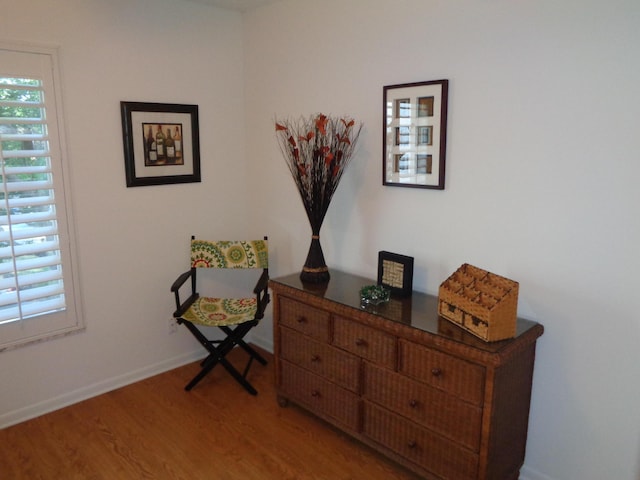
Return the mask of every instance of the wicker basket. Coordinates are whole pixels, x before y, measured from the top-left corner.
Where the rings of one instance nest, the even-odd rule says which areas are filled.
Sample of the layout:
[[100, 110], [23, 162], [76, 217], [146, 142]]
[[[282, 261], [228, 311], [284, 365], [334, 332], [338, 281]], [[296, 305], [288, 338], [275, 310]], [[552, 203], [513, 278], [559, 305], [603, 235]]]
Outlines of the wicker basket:
[[519, 283], [481, 269], [469, 264], [464, 264], [439, 286], [438, 312], [441, 316], [486, 341], [496, 341], [514, 337], [516, 330], [517, 306]]

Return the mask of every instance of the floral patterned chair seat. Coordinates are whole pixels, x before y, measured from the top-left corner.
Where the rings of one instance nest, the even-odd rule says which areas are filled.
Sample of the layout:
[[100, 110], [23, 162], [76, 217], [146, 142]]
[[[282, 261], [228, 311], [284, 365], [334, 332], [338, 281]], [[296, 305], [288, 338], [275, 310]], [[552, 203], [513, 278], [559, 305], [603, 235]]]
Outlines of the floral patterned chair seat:
[[254, 320], [257, 309], [257, 303], [256, 298], [245, 298], [233, 299], [221, 298], [199, 297], [180, 318], [189, 321], [192, 323], [207, 326], [234, 325], [247, 321]]

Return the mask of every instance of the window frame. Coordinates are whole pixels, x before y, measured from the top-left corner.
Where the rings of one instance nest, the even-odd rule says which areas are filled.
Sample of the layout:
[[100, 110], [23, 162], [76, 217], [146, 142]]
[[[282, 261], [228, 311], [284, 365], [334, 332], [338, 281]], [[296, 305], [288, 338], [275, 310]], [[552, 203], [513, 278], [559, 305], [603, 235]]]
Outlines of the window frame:
[[59, 60], [59, 47], [14, 43], [0, 41], [0, 55], [7, 60], [4, 67], [0, 67], [0, 78], [11, 77], [31, 78], [41, 80], [45, 98], [45, 104], [47, 136], [54, 196], [55, 218], [57, 225], [58, 247], [63, 274], [65, 306], [61, 311], [36, 315], [0, 323], [0, 352], [20, 346], [83, 330], [85, 327], [82, 312], [79, 276], [70, 186], [69, 164], [65, 136], [64, 119]]

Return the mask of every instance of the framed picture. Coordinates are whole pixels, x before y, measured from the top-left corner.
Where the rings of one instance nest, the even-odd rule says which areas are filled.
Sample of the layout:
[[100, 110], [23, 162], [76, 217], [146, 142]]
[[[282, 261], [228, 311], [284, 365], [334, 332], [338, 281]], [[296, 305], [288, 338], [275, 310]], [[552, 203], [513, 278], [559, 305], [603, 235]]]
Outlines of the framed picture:
[[380, 251], [378, 257], [378, 284], [386, 287], [390, 289], [392, 294], [399, 297], [405, 297], [410, 296], [412, 292], [413, 270], [414, 258], [386, 251]]
[[158, 103], [126, 102], [122, 101], [121, 109], [126, 179], [127, 187], [167, 184], [201, 182], [199, 140], [198, 105], [163, 104]]
[[438, 80], [386, 86], [383, 89], [383, 185], [433, 189], [445, 189], [445, 171], [447, 124], [448, 80]]

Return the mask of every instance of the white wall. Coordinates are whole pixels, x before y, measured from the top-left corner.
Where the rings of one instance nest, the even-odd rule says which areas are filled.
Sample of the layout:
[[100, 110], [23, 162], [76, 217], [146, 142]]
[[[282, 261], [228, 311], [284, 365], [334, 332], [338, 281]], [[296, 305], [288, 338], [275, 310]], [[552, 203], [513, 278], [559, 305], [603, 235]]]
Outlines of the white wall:
[[[640, 479], [640, 352], [639, 285], [640, 205], [639, 117], [640, 105], [640, 5], [637, 1], [555, 0], [468, 0], [452, 2], [433, 0], [286, 0], [245, 15], [247, 154], [252, 163], [254, 188], [270, 204], [262, 224], [270, 228], [274, 276], [300, 270], [310, 241], [310, 231], [300, 200], [275, 142], [273, 117], [317, 113], [350, 114], [366, 123], [359, 152], [343, 178], [324, 224], [320, 238], [329, 267], [375, 277], [378, 251], [383, 249], [415, 256], [414, 287], [435, 294], [440, 282], [465, 261], [520, 281], [519, 315], [542, 322], [546, 330], [538, 345], [528, 448], [523, 478], [539, 480], [636, 480]], [[442, 78], [450, 80], [446, 191], [383, 187], [381, 183], [382, 86]], [[265, 343], [270, 342], [270, 326], [265, 323], [261, 331]]]
[[[415, 289], [435, 293], [440, 282], [465, 261], [520, 281], [520, 315], [542, 322], [546, 330], [538, 345], [528, 448], [523, 477], [532, 480], [640, 480], [640, 435], [639, 298], [635, 291], [640, 260], [635, 248], [640, 243], [638, 125], [640, 106], [640, 5], [637, 1], [429, 0], [286, 0], [243, 15], [192, 3], [167, 0], [0, 0], [1, 38], [58, 45], [62, 48], [63, 86], [87, 332], [0, 353], [0, 425], [5, 425], [193, 359], [201, 351], [184, 332], [168, 335], [165, 321], [174, 307], [167, 287], [187, 262], [186, 237], [224, 231], [231, 235], [270, 235], [273, 276], [300, 270], [311, 234], [294, 185], [276, 146], [273, 116], [323, 112], [352, 115], [366, 122], [360, 148], [335, 197], [321, 233], [328, 266], [374, 277], [378, 250], [385, 249], [416, 257]], [[446, 191], [433, 191], [381, 186], [382, 85], [441, 78], [450, 79], [449, 135]], [[120, 100], [199, 104], [203, 178], [202, 184], [125, 188], [119, 106]], [[255, 339], [268, 347], [272, 341], [269, 317]], [[250, 199], [263, 209], [245, 226]], [[38, 11], [47, 19], [31, 27]]]
[[[244, 192], [245, 176], [242, 40], [241, 14], [187, 2], [168, 0], [22, 0], [18, 2], [0, 0], [0, 35], [3, 39], [56, 45], [61, 48], [62, 81], [77, 234], [86, 331], [71, 336], [0, 353], [0, 426], [9, 424], [124, 383], [170, 368], [199, 356], [203, 351], [183, 328], [169, 336], [167, 322], [175, 307], [169, 288], [174, 278], [188, 267], [188, 244], [191, 233], [202, 236], [224, 230], [227, 235], [263, 235], [243, 225], [242, 215], [247, 209]], [[121, 101], [199, 104], [202, 183], [130, 188], [125, 186], [120, 106]]]

